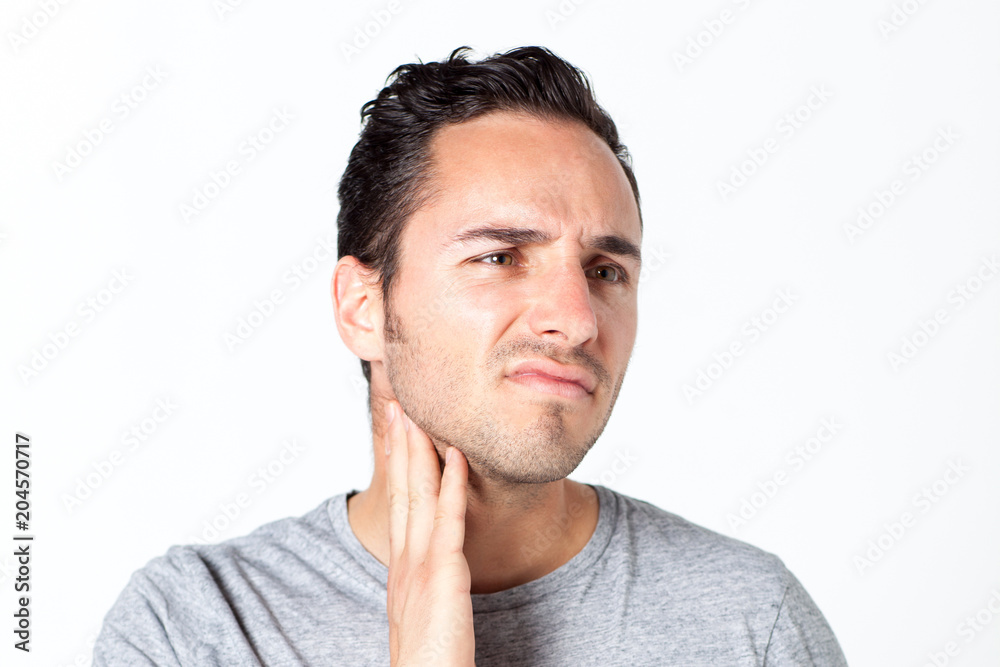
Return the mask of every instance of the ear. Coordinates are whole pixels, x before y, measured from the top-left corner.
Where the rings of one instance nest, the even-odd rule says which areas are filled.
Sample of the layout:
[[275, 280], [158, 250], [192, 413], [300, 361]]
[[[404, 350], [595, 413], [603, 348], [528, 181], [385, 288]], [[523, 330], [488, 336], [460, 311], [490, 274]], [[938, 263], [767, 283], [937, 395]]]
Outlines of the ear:
[[382, 335], [383, 329], [383, 314], [380, 283], [372, 278], [372, 272], [354, 256], [344, 256], [338, 261], [331, 282], [331, 293], [338, 332], [347, 347], [360, 359], [370, 361], [382, 361], [384, 352]]

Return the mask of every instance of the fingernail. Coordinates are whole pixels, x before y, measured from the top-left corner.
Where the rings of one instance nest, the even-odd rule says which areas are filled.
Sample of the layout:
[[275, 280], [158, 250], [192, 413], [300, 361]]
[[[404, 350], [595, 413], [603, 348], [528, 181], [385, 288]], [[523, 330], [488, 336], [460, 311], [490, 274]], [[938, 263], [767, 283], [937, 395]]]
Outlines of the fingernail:
[[404, 413], [403, 418], [404, 429], [408, 432], [410, 423], [411, 423], [409, 418]]
[[450, 446], [449, 446], [446, 453], [446, 464], [448, 464], [452, 458], [454, 447]]
[[387, 402], [385, 405], [385, 412], [387, 423], [387, 425], [391, 425], [395, 415], [395, 410], [393, 402]]

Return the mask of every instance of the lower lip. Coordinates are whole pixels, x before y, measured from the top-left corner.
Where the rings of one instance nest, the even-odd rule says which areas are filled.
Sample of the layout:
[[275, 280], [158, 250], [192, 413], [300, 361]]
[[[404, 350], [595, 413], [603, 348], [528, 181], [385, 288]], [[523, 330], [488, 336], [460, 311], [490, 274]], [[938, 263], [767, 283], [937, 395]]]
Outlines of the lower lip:
[[528, 388], [570, 399], [582, 399], [591, 395], [583, 387], [576, 383], [558, 380], [547, 376], [532, 374], [517, 375], [506, 378]]

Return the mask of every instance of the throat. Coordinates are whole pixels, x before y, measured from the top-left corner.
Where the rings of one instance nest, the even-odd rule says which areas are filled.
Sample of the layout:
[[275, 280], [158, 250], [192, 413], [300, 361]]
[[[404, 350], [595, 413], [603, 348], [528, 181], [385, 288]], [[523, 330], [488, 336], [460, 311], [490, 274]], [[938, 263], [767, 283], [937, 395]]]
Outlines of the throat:
[[569, 480], [561, 480], [557, 502], [511, 516], [498, 519], [494, 513], [467, 513], [467, 531], [464, 551], [470, 567], [473, 593], [491, 593], [515, 587], [543, 577], [567, 563], [583, 549], [594, 534], [599, 516], [599, 503], [596, 491], [592, 487]]

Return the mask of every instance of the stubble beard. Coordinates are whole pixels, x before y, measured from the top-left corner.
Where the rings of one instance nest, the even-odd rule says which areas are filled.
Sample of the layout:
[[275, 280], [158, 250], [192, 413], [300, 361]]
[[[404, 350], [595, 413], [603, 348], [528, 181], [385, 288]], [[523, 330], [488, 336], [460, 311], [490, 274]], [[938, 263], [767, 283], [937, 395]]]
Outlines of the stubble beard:
[[[430, 438], [441, 456], [448, 445], [454, 446], [466, 456], [470, 470], [470, 484], [476, 474], [504, 488], [526, 484], [543, 484], [563, 479], [575, 470], [601, 434], [609, 419], [625, 374], [625, 369], [614, 383], [611, 399], [600, 423], [582, 439], [568, 436], [566, 421], [575, 417], [558, 399], [539, 399], [544, 411], [529, 425], [521, 429], [514, 428], [474, 397], [477, 389], [488, 392], [498, 390], [507, 364], [513, 360], [541, 356], [552, 358], [554, 345], [542, 341], [520, 340], [496, 350], [483, 368], [486, 381], [479, 381], [472, 369], [451, 357], [449, 348], [427, 342], [419, 334], [406, 330], [386, 299], [384, 335], [386, 346], [385, 371], [389, 382], [404, 411]], [[588, 367], [598, 378], [597, 390], [611, 388], [611, 377], [600, 363], [588, 354], [580, 353], [571, 361]]]

